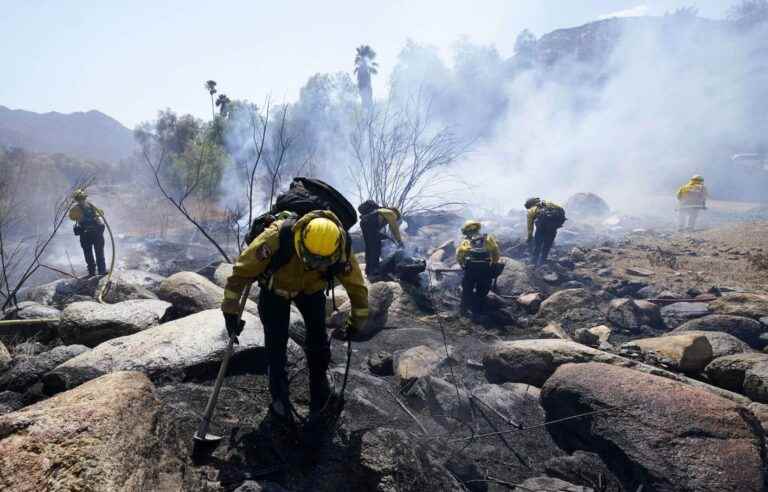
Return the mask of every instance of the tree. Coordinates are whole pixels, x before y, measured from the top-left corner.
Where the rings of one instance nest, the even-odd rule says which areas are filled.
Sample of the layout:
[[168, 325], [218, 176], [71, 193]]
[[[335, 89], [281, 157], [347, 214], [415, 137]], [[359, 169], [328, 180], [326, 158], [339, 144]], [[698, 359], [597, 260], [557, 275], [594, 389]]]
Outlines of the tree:
[[378, 63], [374, 61], [376, 57], [375, 51], [368, 45], [361, 45], [356, 50], [356, 55], [354, 63], [355, 66], [354, 71], [357, 77], [359, 93], [364, 107], [370, 109], [373, 103], [371, 76], [378, 73]]
[[525, 29], [519, 33], [516, 39], [514, 47], [515, 56], [524, 64], [530, 64], [535, 61], [538, 41], [535, 35], [529, 29]]
[[456, 203], [445, 199], [440, 188], [446, 186], [450, 180], [445, 168], [468, 151], [470, 144], [457, 136], [450, 126], [436, 125], [431, 110], [431, 101], [425, 100], [417, 93], [406, 107], [398, 107], [390, 101], [380, 109], [366, 111], [359, 115], [350, 140], [354, 162], [348, 169], [357, 188], [359, 201], [372, 199], [383, 206], [397, 207], [403, 214]]
[[729, 18], [738, 26], [744, 28], [750, 28], [765, 23], [768, 19], [768, 0], [743, 0], [738, 4], [734, 5], [729, 12]]
[[224, 94], [220, 94], [216, 100], [215, 106], [219, 108], [220, 116], [226, 117], [229, 110], [229, 106], [232, 101]]
[[205, 82], [204, 87], [209, 93], [211, 100], [212, 118], [215, 119], [215, 109], [214, 96], [217, 92], [216, 88], [217, 84], [214, 80], [209, 80]]

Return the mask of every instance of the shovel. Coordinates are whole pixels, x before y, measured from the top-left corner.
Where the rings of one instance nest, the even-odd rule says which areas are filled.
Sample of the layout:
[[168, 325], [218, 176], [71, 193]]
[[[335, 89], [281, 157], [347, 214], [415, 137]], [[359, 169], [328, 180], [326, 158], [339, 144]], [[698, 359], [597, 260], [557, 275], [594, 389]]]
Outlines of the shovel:
[[[193, 454], [202, 451], [208, 451], [213, 449], [220, 443], [223, 437], [208, 433], [211, 420], [230, 360], [234, 350], [234, 344], [237, 337], [230, 337], [223, 359], [220, 366], [213, 390], [207, 403], [204, 414], [201, 420], [197, 431], [193, 437]], [[250, 283], [244, 291], [240, 300], [239, 309], [239, 316], [242, 320], [242, 316], [251, 288]]]

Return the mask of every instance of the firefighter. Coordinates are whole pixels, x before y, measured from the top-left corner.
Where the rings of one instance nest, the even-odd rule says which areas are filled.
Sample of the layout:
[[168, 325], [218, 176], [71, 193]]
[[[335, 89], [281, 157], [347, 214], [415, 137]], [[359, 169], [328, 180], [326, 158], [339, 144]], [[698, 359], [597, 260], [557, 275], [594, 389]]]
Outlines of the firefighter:
[[468, 220], [461, 229], [463, 236], [456, 254], [457, 261], [464, 271], [462, 284], [461, 313], [466, 315], [470, 310], [475, 314], [483, 314], [487, 295], [491, 288], [494, 275], [494, 265], [500, 262], [500, 251], [497, 241], [492, 235], [480, 233], [481, 229], [481, 223], [475, 220]]
[[74, 192], [72, 197], [76, 204], [69, 210], [69, 217], [74, 223], [74, 235], [79, 236], [87, 267], [89, 276], [106, 274], [106, 266], [104, 252], [104, 234], [105, 226], [103, 218], [103, 211], [87, 201], [87, 192], [83, 189], [79, 189]]
[[367, 200], [358, 207], [360, 214], [360, 226], [365, 244], [365, 254], [366, 264], [365, 269], [366, 275], [369, 279], [379, 275], [383, 240], [387, 237], [383, 231], [384, 226], [388, 226], [392, 238], [399, 248], [403, 248], [402, 236], [398, 224], [401, 219], [401, 213], [395, 208], [380, 207], [374, 200]]
[[[326, 374], [330, 359], [330, 347], [326, 332], [325, 316], [326, 300], [324, 290], [337, 279], [345, 288], [352, 304], [351, 314], [342, 333], [342, 338], [351, 337], [365, 322], [368, 316], [368, 293], [359, 265], [347, 246], [348, 238], [338, 218], [331, 211], [314, 211], [287, 225], [288, 240], [281, 240], [281, 228], [286, 219], [276, 220], [251, 242], [238, 258], [227, 281], [222, 305], [227, 331], [231, 337], [236, 337], [242, 330], [238, 301], [245, 287], [257, 279], [261, 287], [258, 305], [259, 315], [263, 325], [268, 362], [269, 386], [272, 399], [270, 410], [279, 420], [292, 421], [286, 372], [288, 332], [291, 303], [295, 304], [304, 319], [306, 330], [305, 350], [310, 382], [310, 416], [317, 416], [333, 397]], [[276, 258], [284, 258], [282, 264], [275, 265]]]
[[552, 202], [543, 200], [537, 197], [527, 199], [524, 206], [528, 210], [527, 217], [527, 241], [529, 244], [533, 242], [532, 263], [537, 266], [542, 265], [547, 259], [556, 237], [557, 231], [566, 221], [564, 208]]
[[705, 186], [703, 177], [699, 175], [694, 175], [687, 183], [679, 188], [676, 195], [678, 202], [678, 231], [688, 230], [693, 231], [700, 211], [706, 209], [706, 201], [708, 198], [708, 192]]

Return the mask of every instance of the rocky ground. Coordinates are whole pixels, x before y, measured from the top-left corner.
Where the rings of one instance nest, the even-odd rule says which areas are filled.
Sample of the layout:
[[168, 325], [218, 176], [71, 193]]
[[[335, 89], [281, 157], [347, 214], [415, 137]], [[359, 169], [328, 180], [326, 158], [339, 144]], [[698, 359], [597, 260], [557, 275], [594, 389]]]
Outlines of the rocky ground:
[[[227, 341], [218, 307], [230, 265], [205, 263], [185, 249], [183, 264], [173, 246], [151, 245], [117, 273], [104, 305], [94, 300], [103, 279], [63, 279], [24, 290], [18, 307], [1, 314], [5, 320], [45, 320], [37, 324], [0, 325], [0, 490], [279, 490], [486, 491], [744, 491], [766, 489], [765, 425], [768, 421], [768, 291], [765, 256], [768, 222], [728, 222], [706, 230], [686, 234], [652, 229], [629, 219], [573, 220], [565, 226], [548, 266], [535, 269], [527, 265], [527, 247], [519, 240], [522, 217], [514, 214], [488, 221], [501, 240], [506, 267], [489, 299], [489, 312], [469, 319], [457, 316], [459, 275], [450, 272], [426, 273], [421, 288], [386, 280], [370, 285], [371, 319], [354, 342], [344, 411], [325, 432], [292, 432], [269, 419], [262, 329], [254, 304], [247, 305], [246, 325], [221, 394], [211, 430], [225, 438], [211, 454], [192, 454], [192, 438], [208, 397]], [[410, 226], [409, 243], [428, 258], [429, 270], [450, 270], [454, 267], [456, 216], [434, 215]], [[308, 401], [301, 318], [293, 316], [289, 351], [292, 399], [298, 413], [307, 414]], [[328, 298], [329, 333], [342, 325], [350, 307], [342, 288], [335, 289], [336, 312]], [[346, 344], [334, 339], [331, 375], [338, 388], [343, 384]]]

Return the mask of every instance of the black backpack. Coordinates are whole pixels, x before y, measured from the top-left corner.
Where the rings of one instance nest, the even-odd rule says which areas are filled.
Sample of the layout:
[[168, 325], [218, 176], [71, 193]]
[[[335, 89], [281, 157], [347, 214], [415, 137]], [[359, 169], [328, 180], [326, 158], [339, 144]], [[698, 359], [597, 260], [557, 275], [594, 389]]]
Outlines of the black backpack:
[[351, 255], [351, 239], [347, 231], [357, 223], [357, 214], [353, 206], [335, 189], [319, 179], [302, 177], [295, 177], [290, 185], [288, 191], [278, 196], [274, 205], [270, 211], [255, 218], [245, 239], [249, 244], [276, 220], [287, 212], [289, 216], [280, 226], [278, 251], [273, 255], [261, 278], [266, 279], [271, 276], [284, 265], [288, 263], [294, 250], [292, 230], [298, 219], [308, 213], [318, 210], [324, 210], [331, 211], [340, 221], [344, 229], [344, 236], [346, 260], [338, 263], [328, 268], [328, 278], [330, 284], [332, 278], [349, 267], [349, 259]]
[[486, 246], [487, 235], [483, 234], [483, 235], [473, 237], [469, 239], [470, 243], [470, 249], [467, 255], [467, 262], [475, 262], [490, 263], [491, 256]]
[[546, 227], [561, 228], [566, 220], [564, 208], [541, 205], [536, 218], [536, 222]]

